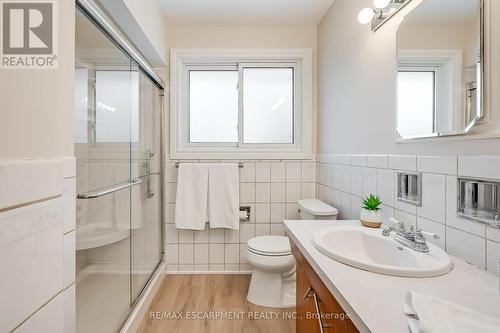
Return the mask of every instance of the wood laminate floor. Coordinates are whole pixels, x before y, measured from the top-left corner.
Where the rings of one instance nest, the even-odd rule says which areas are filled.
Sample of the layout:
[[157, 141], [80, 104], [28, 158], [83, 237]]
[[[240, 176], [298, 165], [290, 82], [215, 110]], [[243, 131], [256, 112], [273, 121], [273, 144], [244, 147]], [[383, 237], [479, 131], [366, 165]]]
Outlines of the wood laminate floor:
[[251, 304], [245, 299], [250, 281], [250, 275], [167, 275], [154, 299], [137, 333], [165, 333], [169, 332], [202, 333], [207, 332], [214, 333], [251, 332], [268, 333], [295, 332], [295, 321], [292, 316], [296, 308], [288, 309], [264, 308]]

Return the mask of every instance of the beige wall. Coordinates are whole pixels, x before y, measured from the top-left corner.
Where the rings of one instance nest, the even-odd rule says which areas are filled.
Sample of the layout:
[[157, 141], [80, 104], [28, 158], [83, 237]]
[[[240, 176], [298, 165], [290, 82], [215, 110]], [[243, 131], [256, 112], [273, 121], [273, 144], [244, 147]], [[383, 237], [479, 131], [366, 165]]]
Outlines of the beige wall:
[[74, 1], [58, 1], [59, 19], [59, 64], [57, 70], [0, 70], [0, 158], [60, 157], [65, 156], [73, 156], [73, 125], [74, 65]]
[[[316, 27], [195, 27], [171, 26], [167, 28], [167, 42], [169, 48], [307, 48], [312, 49], [313, 57], [313, 127], [313, 133], [316, 133], [316, 122], [317, 108], [316, 104], [317, 88], [317, 50], [316, 46], [317, 40], [316, 31]], [[316, 138], [313, 139], [313, 153], [316, 153]], [[168, 104], [165, 109], [168, 110]]]
[[[325, 154], [388, 154], [421, 154], [436, 155], [459, 154], [500, 154], [500, 140], [464, 140], [463, 138], [426, 143], [395, 144], [395, 110], [396, 106], [395, 79], [396, 47], [396, 26], [400, 16], [396, 16], [375, 33], [371, 32], [369, 26], [358, 24], [357, 17], [359, 10], [372, 5], [372, 0], [336, 0], [318, 26], [318, 80], [319, 152]], [[500, 95], [496, 93], [500, 85], [500, 40], [496, 38], [489, 38], [488, 47], [487, 71], [492, 74], [489, 78], [489, 88], [493, 93], [487, 101], [493, 125], [488, 126], [488, 130], [496, 129], [500, 105]], [[496, 36], [500, 30], [500, 21], [491, 20], [491, 36]], [[500, 2], [492, 0], [489, 5], [491, 13], [500, 14]]]

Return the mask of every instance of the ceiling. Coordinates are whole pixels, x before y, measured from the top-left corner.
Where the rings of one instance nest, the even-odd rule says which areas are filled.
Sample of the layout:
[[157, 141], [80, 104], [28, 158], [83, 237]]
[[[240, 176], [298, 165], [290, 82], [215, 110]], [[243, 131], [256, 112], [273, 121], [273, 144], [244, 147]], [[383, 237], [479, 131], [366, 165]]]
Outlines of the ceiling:
[[160, 4], [165, 14], [168, 24], [173, 25], [196, 26], [242, 26], [263, 25], [276, 26], [299, 25], [314, 25], [318, 23], [334, 1], [335, 0], [157, 0]]

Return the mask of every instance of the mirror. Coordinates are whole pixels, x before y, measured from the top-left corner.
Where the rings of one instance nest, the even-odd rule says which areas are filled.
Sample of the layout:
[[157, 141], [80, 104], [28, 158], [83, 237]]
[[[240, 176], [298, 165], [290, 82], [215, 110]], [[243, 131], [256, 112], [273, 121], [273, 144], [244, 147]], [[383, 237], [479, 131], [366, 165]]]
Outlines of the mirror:
[[397, 126], [396, 133], [398, 142], [419, 138], [424, 138], [467, 134], [483, 116], [483, 95], [482, 91], [483, 69], [483, 0], [424, 0], [406, 16], [397, 31]]

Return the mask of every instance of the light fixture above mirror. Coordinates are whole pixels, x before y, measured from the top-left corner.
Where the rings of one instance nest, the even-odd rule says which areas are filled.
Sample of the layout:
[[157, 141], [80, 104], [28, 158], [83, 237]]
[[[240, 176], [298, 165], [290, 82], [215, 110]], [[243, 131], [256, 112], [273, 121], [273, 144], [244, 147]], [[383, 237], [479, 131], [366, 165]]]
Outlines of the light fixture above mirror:
[[374, 32], [395, 14], [412, 0], [373, 0], [373, 8], [365, 8], [360, 11], [358, 15], [358, 21], [362, 24], [366, 24], [371, 23], [371, 30]]

